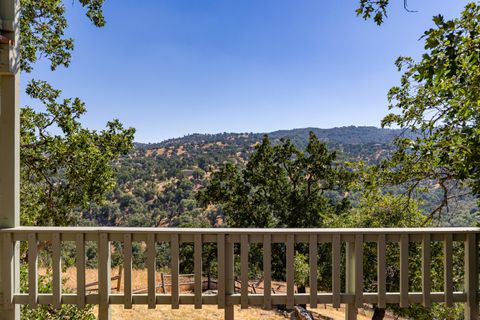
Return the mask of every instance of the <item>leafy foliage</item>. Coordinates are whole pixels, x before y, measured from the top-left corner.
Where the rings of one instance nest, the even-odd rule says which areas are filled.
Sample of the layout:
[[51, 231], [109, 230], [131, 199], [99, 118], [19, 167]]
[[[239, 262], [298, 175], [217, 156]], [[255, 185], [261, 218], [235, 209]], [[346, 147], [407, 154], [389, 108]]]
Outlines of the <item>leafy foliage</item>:
[[371, 19], [378, 25], [382, 24], [387, 16], [387, 8], [389, 4], [389, 0], [360, 0], [359, 4], [359, 8], [356, 10], [356, 14], [366, 20]]
[[206, 204], [213, 203], [221, 206], [227, 217], [228, 224], [237, 227], [319, 227], [324, 225], [324, 215], [331, 214], [339, 214], [346, 211], [349, 207], [348, 199], [344, 195], [352, 178], [352, 174], [340, 165], [335, 163], [336, 153], [328, 151], [325, 145], [312, 132], [305, 152], [298, 150], [288, 139], [280, 144], [272, 146], [267, 135], [256, 148], [245, 168], [240, 168], [232, 164], [225, 164], [219, 171], [214, 173], [207, 187], [199, 192], [199, 199]]
[[[47, 58], [50, 62], [52, 71], [59, 66], [63, 66], [68, 67], [71, 61], [71, 57], [74, 46], [74, 41], [72, 38], [65, 36], [65, 31], [68, 27], [65, 5], [62, 0], [20, 0], [21, 10], [20, 23], [21, 33], [21, 44], [20, 49], [21, 57], [21, 69], [30, 73], [33, 69], [33, 64], [41, 57]], [[80, 4], [87, 9], [86, 15], [96, 26], [100, 27], [105, 25], [105, 21], [102, 10], [103, 0], [79, 0]]]
[[[26, 305], [21, 305], [21, 313], [20, 320], [27, 320], [35, 319], [40, 320], [61, 320], [65, 319], [88, 320], [94, 320], [96, 319], [93, 313], [93, 305], [86, 305], [83, 310], [74, 305], [64, 305], [59, 309], [55, 309], [50, 305], [39, 305], [35, 310]], [[48, 293], [52, 292], [52, 278], [50, 273], [46, 275], [39, 275], [38, 280], [38, 293]], [[26, 290], [28, 286], [28, 274], [27, 265], [22, 265], [20, 271], [20, 282], [22, 291]]]
[[[198, 227], [207, 226], [221, 226], [224, 222], [224, 210], [216, 206], [210, 206], [206, 209], [197, 201], [195, 194], [209, 183], [212, 174], [228, 164], [240, 168], [244, 168], [258, 144], [262, 141], [264, 135], [253, 133], [224, 133], [213, 135], [193, 135], [151, 144], [135, 144], [135, 148], [115, 163], [117, 174], [117, 186], [107, 196], [107, 201], [101, 205], [93, 204], [83, 211], [83, 219], [81, 223], [85, 225], [154, 226]], [[312, 128], [288, 130], [269, 133], [268, 137], [272, 146], [280, 145], [283, 139], [289, 139], [296, 148], [304, 152], [309, 140], [309, 131], [314, 131], [319, 139], [327, 144], [329, 150], [336, 150], [336, 163], [361, 161], [365, 164], [360, 167], [349, 166], [357, 172], [364, 172], [360, 178], [365, 188], [380, 188], [393, 194], [401, 194], [405, 191], [402, 186], [384, 186], [377, 173], [366, 172], [371, 165], [379, 163], [391, 155], [394, 149], [392, 142], [395, 136], [401, 134], [401, 130], [381, 129], [370, 127], [345, 127], [329, 129], [318, 129]], [[449, 216], [435, 223], [442, 225], [469, 226], [478, 219], [478, 211], [474, 198], [470, 193], [451, 200]], [[419, 194], [418, 203], [423, 212], [431, 212], [442, 197], [441, 189], [432, 189], [427, 193]], [[349, 197], [352, 207], [358, 206], [359, 198], [355, 187], [355, 192], [351, 192]]]
[[423, 37], [426, 51], [418, 63], [408, 57], [400, 57], [396, 64], [400, 70], [405, 70], [401, 80], [401, 85], [391, 89], [388, 95], [390, 106], [395, 112], [388, 115], [383, 119], [382, 126], [398, 126], [408, 129], [417, 134], [416, 138], [406, 137], [399, 138], [395, 144], [397, 148], [390, 159], [381, 165], [384, 170], [384, 179], [389, 183], [407, 185], [409, 195], [416, 191], [424, 191], [428, 188], [440, 188], [443, 192], [443, 196], [438, 206], [432, 213], [440, 213], [442, 209], [447, 208], [453, 192], [462, 186], [468, 185], [478, 197], [480, 193], [480, 120], [480, 5], [471, 2], [465, 8], [460, 18], [446, 20], [441, 16], [433, 17], [435, 27], [426, 31]]
[[[53, 89], [47, 82], [33, 80], [27, 87], [27, 94], [44, 105], [44, 111], [31, 107], [21, 108], [21, 225], [68, 225], [75, 221], [75, 217], [72, 213], [73, 209], [85, 207], [92, 202], [101, 202], [105, 196], [115, 185], [115, 171], [112, 166], [112, 162], [132, 148], [134, 129], [125, 129], [118, 120], [108, 122], [105, 130], [98, 132], [81, 127], [80, 117], [86, 112], [84, 103], [78, 98], [60, 100], [61, 91]], [[32, 72], [35, 63], [41, 57], [47, 58], [53, 71], [59, 66], [69, 66], [74, 45], [73, 39], [64, 35], [68, 26], [64, 3], [60, 0], [20, 0], [20, 25], [20, 67], [23, 72]], [[64, 305], [58, 310], [47, 304], [34, 310], [22, 307], [22, 319], [94, 319], [91, 306], [81, 311], [74, 306]], [[80, 4], [87, 9], [87, 16], [98, 28], [106, 23], [102, 13], [103, 0], [79, 0]], [[50, 282], [47, 277], [40, 277], [39, 290], [48, 291]]]
[[22, 175], [21, 196], [22, 206], [21, 211], [22, 225], [70, 225], [73, 221], [72, 210], [79, 207], [85, 207], [91, 202], [99, 202], [115, 185], [115, 172], [111, 165], [111, 161], [128, 152], [132, 145], [134, 129], [125, 129], [117, 120], [107, 123], [107, 129], [98, 133], [81, 127], [80, 118], [85, 112], [85, 105], [79, 98], [59, 100], [60, 92], [43, 81], [32, 81], [27, 88], [27, 92], [30, 96], [39, 100], [45, 105], [46, 112], [36, 112], [30, 107], [23, 108], [21, 114], [21, 159]]

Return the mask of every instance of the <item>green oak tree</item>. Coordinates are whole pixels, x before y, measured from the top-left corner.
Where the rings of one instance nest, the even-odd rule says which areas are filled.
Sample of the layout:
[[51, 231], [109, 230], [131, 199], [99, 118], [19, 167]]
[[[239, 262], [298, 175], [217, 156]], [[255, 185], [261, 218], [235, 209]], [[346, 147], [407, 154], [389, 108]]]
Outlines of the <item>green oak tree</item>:
[[[363, 187], [363, 183], [359, 183], [358, 188], [360, 195], [358, 204], [353, 207], [348, 215], [334, 222], [334, 226], [357, 228], [373, 228], [394, 227], [398, 228], [417, 227], [423, 224], [425, 220], [424, 212], [419, 208], [418, 202], [402, 194], [396, 194], [386, 193], [380, 184], [375, 190]], [[458, 304], [453, 307], [447, 307], [442, 303], [435, 303], [428, 310], [419, 304], [412, 304], [407, 308], [401, 308], [396, 304], [387, 305], [387, 309], [396, 315], [413, 319], [448, 319], [453, 320], [462, 318], [463, 305]], [[399, 247], [397, 243], [388, 243], [386, 250], [386, 286], [387, 292], [399, 292], [400, 267]], [[372, 263], [364, 263], [364, 287], [366, 292], [377, 292], [377, 246], [372, 243], [364, 243], [364, 260]], [[410, 291], [421, 292], [421, 243], [410, 243], [409, 249]], [[441, 243], [432, 243], [432, 291], [443, 291], [443, 249]], [[459, 244], [455, 244], [454, 267], [455, 277], [460, 277], [463, 272], [462, 266], [463, 250]], [[374, 305], [374, 312], [372, 319], [383, 319], [386, 311]]]
[[[41, 106], [28, 106], [21, 109], [21, 225], [70, 225], [76, 221], [75, 209], [85, 208], [92, 203], [100, 203], [115, 184], [115, 172], [112, 163], [133, 146], [134, 128], [124, 128], [118, 120], [109, 121], [101, 132], [84, 128], [79, 118], [87, 111], [84, 103], [78, 98], [61, 98], [61, 91], [54, 88], [44, 81], [32, 80], [27, 87], [26, 94], [40, 102]], [[49, 61], [52, 71], [60, 66], [69, 67], [74, 46], [74, 40], [64, 34], [68, 24], [65, 12], [65, 3], [60, 0], [21, 0], [20, 21], [20, 65], [22, 72], [32, 72], [37, 61], [41, 57]], [[22, 318], [55, 319], [71, 318], [80, 319], [93, 319], [90, 305], [84, 310], [65, 305], [57, 311], [47, 305], [34, 310], [22, 307]], [[103, 0], [79, 0], [80, 4], [88, 10], [86, 14], [93, 24], [100, 27], [105, 24], [102, 9]], [[48, 289], [48, 283], [42, 282], [39, 288]], [[22, 287], [27, 284], [22, 280]]]
[[399, 69], [404, 71], [400, 85], [392, 88], [388, 94], [389, 108], [393, 111], [383, 119], [382, 126], [392, 126], [404, 128], [410, 131], [414, 136], [398, 138], [395, 143], [396, 149], [392, 156], [381, 164], [379, 169], [383, 174], [382, 179], [388, 184], [402, 185], [406, 187], [408, 195], [413, 195], [417, 192], [439, 189], [443, 191], [443, 196], [430, 215], [440, 214], [443, 209], [448, 209], [449, 200], [458, 195], [458, 189], [463, 188], [467, 193], [480, 194], [480, 25], [480, 7], [478, 3], [468, 3], [459, 18], [448, 20], [439, 15], [433, 18], [435, 26], [424, 33], [425, 52], [418, 62], [409, 57], [400, 57], [396, 63]]
[[[378, 25], [383, 24], [388, 15], [387, 14], [387, 9], [390, 4], [390, 0], [359, 0], [359, 6], [356, 11], [357, 16], [361, 16], [365, 20], [372, 20]], [[406, 12], [417, 12], [413, 10], [410, 10], [408, 4], [408, 0], [403, 0], [403, 7]], [[400, 4], [400, 1], [396, 2]]]
[[23, 225], [69, 225], [75, 222], [75, 209], [87, 207], [91, 203], [100, 203], [115, 184], [115, 172], [111, 162], [129, 150], [132, 146], [134, 130], [124, 128], [118, 120], [108, 121], [106, 129], [98, 132], [81, 127], [80, 118], [86, 111], [84, 103], [79, 99], [59, 99], [61, 91], [53, 89], [47, 82], [34, 80], [27, 87], [27, 94], [41, 102], [45, 107], [45, 111], [40, 112], [31, 107], [21, 108], [21, 220]]
[[[20, 17], [21, 47], [20, 45], [21, 61], [20, 60], [21, 69], [25, 72], [32, 72], [35, 63], [41, 57], [49, 61], [52, 71], [61, 66], [68, 67], [71, 61], [72, 55], [74, 48], [74, 40], [65, 34], [68, 27], [68, 21], [66, 15], [66, 7], [64, 1], [60, 0], [20, 0], [21, 13]], [[86, 15], [93, 24], [98, 27], [104, 26], [106, 22], [102, 10], [104, 0], [78, 0], [79, 4], [86, 9]]]
[[341, 164], [336, 162], [336, 153], [331, 151], [311, 132], [308, 144], [305, 151], [299, 150], [288, 140], [273, 146], [266, 135], [263, 140], [256, 148], [245, 167], [233, 164], [226, 164], [213, 174], [207, 186], [198, 193], [198, 199], [205, 205], [214, 204], [222, 207], [228, 225], [235, 227], [262, 227], [266, 228], [281, 227], [321, 227], [325, 225], [325, 219], [331, 215], [342, 214], [350, 208], [347, 191], [353, 179], [353, 173]]
[[[246, 166], [226, 164], [213, 174], [206, 186], [197, 193], [198, 200], [206, 206], [212, 204], [222, 209], [228, 226], [237, 227], [272, 228], [277, 227], [300, 228], [327, 227], [332, 217], [346, 214], [350, 207], [348, 189], [353, 182], [354, 174], [342, 164], [336, 161], [336, 153], [330, 150], [311, 132], [305, 152], [297, 148], [287, 139], [273, 146], [267, 135], [251, 155]], [[273, 277], [280, 280], [285, 278], [285, 246], [275, 245], [272, 249], [272, 265]], [[252, 245], [249, 255], [252, 266], [251, 270], [260, 270], [261, 260], [260, 246]], [[296, 260], [297, 270], [304, 270], [301, 257], [307, 254], [308, 248], [304, 245], [297, 245], [296, 249], [298, 256]], [[330, 254], [326, 246], [319, 249], [322, 259]], [[298, 283], [300, 292], [304, 292], [305, 280]], [[297, 272], [296, 279], [305, 279], [305, 274]], [[321, 281], [323, 285], [327, 286], [327, 282]]]

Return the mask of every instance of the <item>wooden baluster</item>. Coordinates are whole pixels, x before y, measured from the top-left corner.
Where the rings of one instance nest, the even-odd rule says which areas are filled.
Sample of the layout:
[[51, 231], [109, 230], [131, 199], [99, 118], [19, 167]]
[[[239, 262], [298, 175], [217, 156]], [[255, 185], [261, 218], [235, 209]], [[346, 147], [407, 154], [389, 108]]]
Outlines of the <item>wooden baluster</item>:
[[479, 305], [478, 290], [479, 282], [478, 273], [479, 269], [478, 256], [478, 235], [474, 233], [467, 233], [466, 237], [465, 246], [464, 269], [465, 267], [465, 291], [467, 296], [467, 300], [465, 304], [465, 311], [464, 315], [465, 319], [474, 320], [479, 319]]
[[220, 248], [219, 253], [219, 257], [223, 258], [218, 262], [223, 261], [223, 276], [225, 280], [223, 286], [224, 293], [223, 297], [224, 309], [224, 320], [234, 320], [234, 307], [232, 302], [228, 299], [235, 291], [234, 284], [235, 286], [234, 273], [234, 244], [229, 238], [230, 236], [224, 235], [223, 238], [218, 239], [220, 243], [224, 242], [223, 248], [224, 249]]
[[340, 269], [341, 257], [341, 239], [340, 234], [336, 233], [332, 235], [332, 295], [333, 293], [332, 303], [334, 308], [340, 308], [340, 303], [341, 303], [340, 299], [341, 281]]
[[84, 234], [79, 232], [76, 236], [76, 263], [77, 285], [77, 292], [76, 303], [78, 308], [83, 309], [85, 306], [85, 297], [86, 293], [85, 286], [85, 249]]
[[311, 234], [309, 241], [309, 253], [310, 275], [309, 279], [310, 291], [310, 308], [317, 308], [317, 267], [317, 255], [318, 247], [317, 249], [318, 242], [316, 234]]
[[241, 262], [241, 308], [243, 309], [248, 308], [248, 279], [249, 281], [248, 274], [248, 257], [249, 251], [248, 234], [242, 234], [241, 237], [241, 258], [240, 256]]
[[99, 288], [99, 320], [111, 320], [111, 311], [109, 297], [111, 290], [111, 254], [109, 237], [108, 233], [104, 232], [100, 232], [99, 237], [99, 257], [98, 278]]
[[28, 278], [29, 306], [32, 308], [37, 308], [38, 298], [38, 277], [37, 279], [38, 271], [38, 258], [37, 245], [38, 247], [37, 235], [34, 233], [29, 233], [28, 236]]
[[203, 289], [202, 284], [202, 235], [198, 233], [194, 235], [194, 281], [195, 307], [197, 309], [202, 309], [202, 293]]
[[271, 234], [265, 234], [263, 238], [263, 261], [264, 283], [264, 303], [263, 307], [267, 310], [270, 310], [272, 306], [271, 301]]
[[431, 307], [431, 275], [430, 271], [431, 267], [431, 235], [428, 233], [424, 233], [422, 241], [422, 303], [424, 307], [429, 308]]
[[218, 270], [218, 281], [217, 300], [218, 308], [221, 309], [225, 308], [226, 303], [225, 298], [226, 293], [225, 288], [226, 277], [225, 270], [226, 272], [225, 259], [226, 259], [225, 252], [225, 234], [219, 233], [217, 236], [217, 248]]
[[14, 307], [13, 303], [14, 291], [14, 255], [14, 246], [13, 237], [12, 233], [4, 233], [3, 236], [2, 255], [0, 256], [2, 259], [0, 263], [2, 263], [2, 270], [5, 276], [2, 276], [3, 292], [3, 299], [4, 309], [1, 311], [7, 310], [11, 311]]
[[[147, 238], [147, 264], [148, 282], [147, 286], [148, 296], [148, 309], [156, 309], [156, 241], [154, 233], [148, 233]], [[173, 255], [172, 258], [173, 260]]]
[[287, 234], [286, 249], [286, 269], [287, 291], [287, 298], [286, 305], [287, 309], [293, 309], [294, 305], [294, 250], [295, 240], [294, 235], [289, 233]]
[[443, 248], [444, 260], [444, 288], [445, 302], [447, 306], [453, 306], [453, 263], [452, 259], [453, 253], [452, 245], [453, 237], [451, 233], [444, 234], [444, 244]]
[[408, 255], [409, 239], [408, 234], [401, 234], [400, 239], [400, 298], [400, 307], [408, 307], [409, 303], [408, 297], [409, 287], [409, 253]]
[[355, 282], [355, 304], [357, 308], [363, 307], [363, 234], [356, 234], [355, 237]]
[[179, 234], [171, 234], [171, 267], [172, 271], [171, 284], [172, 292], [171, 290], [172, 300], [172, 309], [179, 309]]
[[379, 234], [377, 241], [377, 257], [378, 261], [377, 270], [377, 288], [378, 298], [377, 302], [378, 308], [382, 308], [382, 309], [386, 308], [386, 238], [385, 234]]
[[123, 263], [124, 267], [124, 309], [131, 309], [133, 301], [132, 300], [132, 242], [132, 236], [129, 232], [124, 235], [124, 259]]
[[[356, 287], [356, 282], [355, 278], [357, 274], [356, 271], [357, 265], [356, 256], [355, 251], [356, 253], [356, 241], [350, 242], [350, 241], [346, 243], [346, 283], [345, 285], [346, 291], [349, 295], [353, 294], [355, 299], [356, 297], [355, 293]], [[352, 320], [357, 319], [357, 314], [358, 310], [355, 303], [348, 303], [346, 306], [345, 315], [345, 319]]]
[[58, 233], [52, 233], [52, 262], [53, 284], [53, 307], [57, 309], [61, 308], [62, 292], [62, 280], [61, 257], [61, 235]]

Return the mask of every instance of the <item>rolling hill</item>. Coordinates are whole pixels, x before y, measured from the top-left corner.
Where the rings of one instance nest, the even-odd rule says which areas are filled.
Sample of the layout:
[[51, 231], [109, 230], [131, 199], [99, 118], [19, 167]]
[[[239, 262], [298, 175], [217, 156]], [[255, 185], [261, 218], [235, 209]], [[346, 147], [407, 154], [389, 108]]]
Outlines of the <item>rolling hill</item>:
[[[245, 164], [257, 143], [267, 134], [273, 143], [277, 143], [283, 139], [290, 139], [296, 146], [303, 148], [307, 144], [309, 132], [313, 132], [332, 149], [338, 151], [340, 161], [347, 160], [351, 161], [360, 160], [373, 164], [385, 157], [393, 150], [392, 142], [398, 135], [411, 133], [398, 130], [351, 126], [330, 129], [308, 128], [275, 131], [270, 133], [237, 133], [193, 134], [156, 143], [135, 143], [135, 149], [116, 163], [118, 171], [118, 186], [109, 196], [107, 202], [100, 206], [94, 205], [88, 210], [84, 211], [82, 224], [118, 225], [123, 226], [201, 226], [216, 225], [219, 212], [213, 209], [206, 211], [199, 207], [194, 198], [195, 192], [205, 184], [213, 170], [227, 162]], [[450, 209], [450, 213], [454, 219], [450, 218], [439, 223], [454, 225], [467, 225], [478, 219], [476, 201], [471, 196], [467, 196]], [[438, 195], [434, 191], [426, 201], [426, 211], [430, 202], [433, 202]]]

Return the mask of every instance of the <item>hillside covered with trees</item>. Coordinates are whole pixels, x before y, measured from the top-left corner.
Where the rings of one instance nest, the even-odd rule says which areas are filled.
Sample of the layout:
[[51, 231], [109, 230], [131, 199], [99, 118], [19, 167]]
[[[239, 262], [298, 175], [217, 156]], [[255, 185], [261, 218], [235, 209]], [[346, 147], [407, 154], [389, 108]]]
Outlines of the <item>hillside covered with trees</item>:
[[[203, 207], [197, 200], [196, 193], [205, 187], [213, 172], [218, 171], [221, 166], [228, 163], [244, 167], [249, 160], [252, 153], [264, 137], [265, 133], [220, 133], [218, 134], [194, 134], [183, 137], [150, 144], [137, 143], [132, 151], [118, 160], [115, 164], [118, 174], [117, 186], [108, 196], [106, 201], [101, 205], [93, 205], [83, 212], [82, 219], [77, 223], [86, 225], [157, 226], [178, 226], [182, 227], [205, 226], [218, 226], [224, 223], [222, 209], [216, 206]], [[393, 152], [393, 140], [399, 136], [412, 136], [411, 133], [399, 130], [351, 126], [347, 127], [327, 129], [309, 128], [277, 131], [267, 134], [273, 146], [289, 139], [295, 147], [302, 150], [306, 148], [310, 131], [326, 144], [329, 150], [336, 151], [337, 162], [377, 164]], [[452, 201], [448, 209], [436, 223], [444, 225], [471, 225], [478, 221], [478, 211], [475, 200], [472, 196], [464, 196]], [[420, 204], [426, 215], [433, 209], [441, 194], [437, 186], [433, 185], [430, 192], [422, 194]], [[396, 186], [384, 191], [399, 194], [403, 192], [401, 187]], [[352, 202], [357, 201], [353, 195]]]

